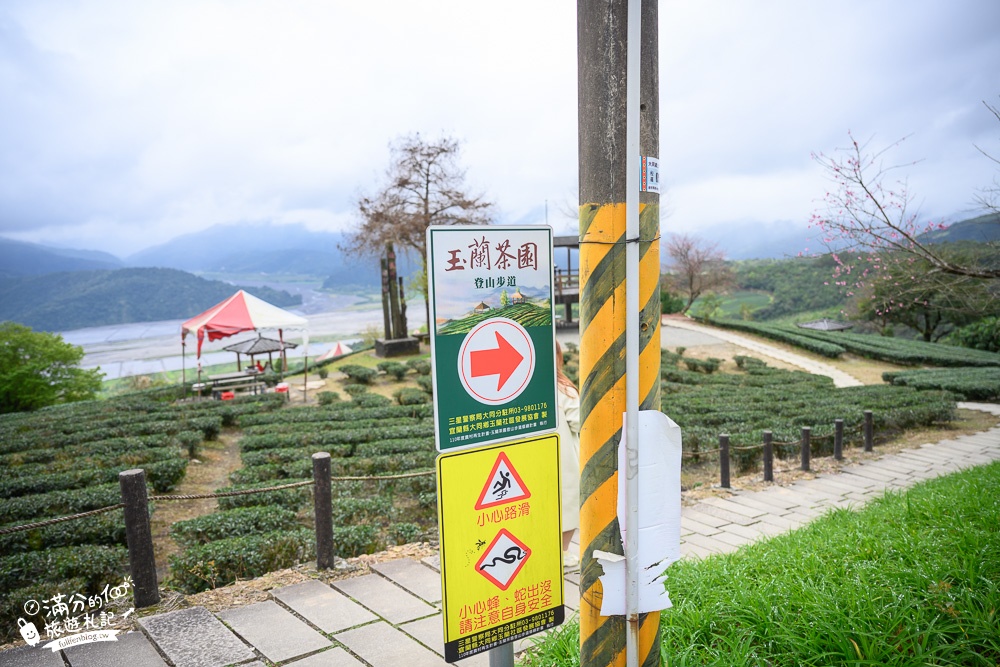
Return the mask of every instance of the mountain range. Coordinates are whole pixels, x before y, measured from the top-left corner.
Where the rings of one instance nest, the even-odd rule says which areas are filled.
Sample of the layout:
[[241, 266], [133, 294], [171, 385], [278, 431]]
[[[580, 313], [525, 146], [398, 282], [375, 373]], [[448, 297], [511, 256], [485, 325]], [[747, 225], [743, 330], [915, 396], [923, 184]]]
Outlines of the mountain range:
[[[204, 309], [230, 295], [235, 288], [231, 283], [205, 280], [191, 273], [241, 277], [248, 282], [258, 283], [272, 275], [305, 276], [323, 280], [324, 287], [340, 290], [370, 289], [381, 284], [378, 259], [351, 257], [340, 248], [346, 243], [343, 234], [310, 231], [303, 225], [240, 224], [215, 226], [201, 232], [185, 235], [122, 259], [103, 252], [58, 248], [0, 238], [0, 320], [9, 319], [42, 329], [59, 330], [106, 324], [181, 318]], [[718, 242], [730, 259], [793, 256], [806, 249], [803, 231], [777, 224], [752, 234], [738, 226], [710, 228], [697, 235], [711, 242]], [[953, 224], [947, 228], [926, 233], [921, 239], [929, 243], [956, 241], [1000, 242], [1000, 214], [990, 214]], [[298, 297], [266, 288], [250, 288], [256, 295], [280, 306], [294, 305]], [[399, 276], [411, 277], [418, 262], [400, 253]], [[561, 247], [553, 254], [557, 268], [564, 268], [568, 254]], [[579, 267], [578, 249], [572, 249], [568, 256], [575, 269]], [[669, 219], [664, 221], [664, 233], [669, 235]]]

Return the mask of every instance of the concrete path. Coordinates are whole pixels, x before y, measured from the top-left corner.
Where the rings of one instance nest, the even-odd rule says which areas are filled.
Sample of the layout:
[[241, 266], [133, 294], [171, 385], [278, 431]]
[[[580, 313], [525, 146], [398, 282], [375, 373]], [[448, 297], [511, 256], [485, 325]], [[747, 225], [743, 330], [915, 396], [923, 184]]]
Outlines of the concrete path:
[[[444, 666], [438, 563], [436, 557], [421, 561], [399, 560], [373, 565], [373, 573], [329, 584], [314, 580], [270, 591], [272, 600], [214, 614], [198, 607], [141, 618], [141, 630], [121, 635], [118, 641], [81, 645], [58, 653], [27, 646], [0, 653], [0, 667], [222, 667], [234, 664], [261, 667], [268, 663], [291, 667], [425, 667]], [[920, 481], [1000, 459], [1000, 427], [985, 432], [926, 445], [842, 468], [840, 472], [755, 492], [734, 491], [728, 498], [710, 498], [682, 509], [681, 552], [687, 557], [701, 557], [733, 551], [745, 544], [796, 528], [835, 507], [858, 507], [888, 490], [906, 488]], [[569, 615], [579, 607], [578, 574], [567, 575], [565, 592]], [[960, 406], [1000, 414], [1000, 405], [964, 403]], [[461, 662], [476, 667], [489, 665], [486, 653]], [[515, 645], [517, 651], [531, 645], [531, 637]]]
[[863, 384], [855, 378], [832, 366], [774, 346], [762, 343], [739, 334], [719, 328], [700, 325], [690, 320], [672, 317], [663, 317], [662, 324], [664, 331], [661, 340], [664, 347], [674, 347], [680, 343], [671, 343], [667, 327], [688, 332], [694, 332], [736, 345], [744, 348], [785, 362], [798, 367], [810, 373], [830, 377], [837, 387], [859, 386]]

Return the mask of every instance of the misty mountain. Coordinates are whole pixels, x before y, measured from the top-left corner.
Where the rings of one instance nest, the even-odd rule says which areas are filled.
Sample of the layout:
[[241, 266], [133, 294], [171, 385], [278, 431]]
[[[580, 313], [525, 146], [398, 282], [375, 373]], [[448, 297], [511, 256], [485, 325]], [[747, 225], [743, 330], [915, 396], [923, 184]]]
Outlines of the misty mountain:
[[[127, 258], [127, 264], [134, 266], [158, 266], [197, 272], [241, 274], [291, 274], [323, 277], [328, 287], [371, 286], [380, 284], [380, 266], [377, 258], [360, 258], [347, 255], [338, 247], [345, 243], [345, 234], [309, 231], [303, 224], [283, 225], [264, 223], [217, 225], [201, 232], [181, 236], [161, 245], [146, 249]], [[400, 275], [408, 276], [414, 264], [400, 257]]]
[[0, 238], [0, 275], [13, 276], [39, 275], [56, 272], [117, 269], [125, 266], [120, 259], [108, 253], [95, 251], [57, 248], [43, 245]]
[[[128, 268], [124, 269], [58, 273], [0, 278], [0, 321], [9, 320], [29, 326], [37, 330], [62, 331], [95, 326], [189, 318], [200, 313], [235, 293], [241, 287], [216, 280], [208, 280], [174, 269]], [[300, 304], [302, 297], [265, 287], [246, 287], [247, 291], [280, 308]]]
[[1000, 242], [1000, 213], [991, 213], [952, 224], [942, 230], [933, 230], [920, 235], [917, 239], [923, 242], [938, 243], [963, 241], [984, 242]]

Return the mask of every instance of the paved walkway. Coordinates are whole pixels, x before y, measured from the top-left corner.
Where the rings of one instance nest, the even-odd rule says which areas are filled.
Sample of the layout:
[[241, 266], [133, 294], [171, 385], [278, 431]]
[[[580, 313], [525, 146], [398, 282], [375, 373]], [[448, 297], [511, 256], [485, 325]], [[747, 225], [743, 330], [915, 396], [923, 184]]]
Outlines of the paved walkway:
[[[264, 660], [290, 667], [437, 667], [445, 664], [442, 655], [441, 589], [436, 557], [419, 561], [404, 559], [373, 565], [371, 574], [327, 584], [314, 580], [270, 591], [272, 600], [214, 614], [199, 606], [140, 619], [141, 630], [121, 635], [118, 641], [76, 646], [59, 653], [27, 646], [0, 653], [0, 667], [222, 667], [226, 665], [265, 666]], [[1000, 427], [982, 433], [934, 443], [842, 468], [840, 472], [754, 492], [735, 491], [729, 498], [709, 498], [682, 510], [681, 553], [690, 558], [730, 552], [747, 543], [796, 528], [834, 507], [857, 507], [887, 491], [972, 466], [1000, 460]], [[570, 611], [579, 609], [578, 574], [566, 577], [565, 596]], [[959, 404], [963, 407], [984, 410], [1000, 416], [1000, 404]], [[462, 661], [463, 665], [488, 666], [487, 653]], [[531, 637], [514, 647], [518, 650], [531, 643]]]

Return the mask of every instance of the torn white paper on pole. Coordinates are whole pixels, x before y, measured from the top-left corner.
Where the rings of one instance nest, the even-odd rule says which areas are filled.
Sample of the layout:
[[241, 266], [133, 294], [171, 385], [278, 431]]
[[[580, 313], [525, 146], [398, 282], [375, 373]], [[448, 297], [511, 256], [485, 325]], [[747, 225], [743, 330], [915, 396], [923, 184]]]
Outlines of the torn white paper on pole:
[[[680, 476], [681, 460], [681, 431], [679, 426], [660, 411], [638, 411], [638, 436], [640, 444], [638, 459], [638, 538], [639, 588], [638, 613], [666, 610], [672, 605], [664, 585], [666, 576], [660, 574], [672, 563], [680, 558], [680, 530], [681, 508]], [[601, 616], [626, 615], [626, 561], [623, 555], [594, 550], [593, 555], [606, 573], [600, 577], [603, 586]], [[624, 479], [626, 448], [625, 431], [623, 427], [618, 459], [619, 478], [617, 515], [621, 529], [623, 544], [626, 539], [627, 500]]]

